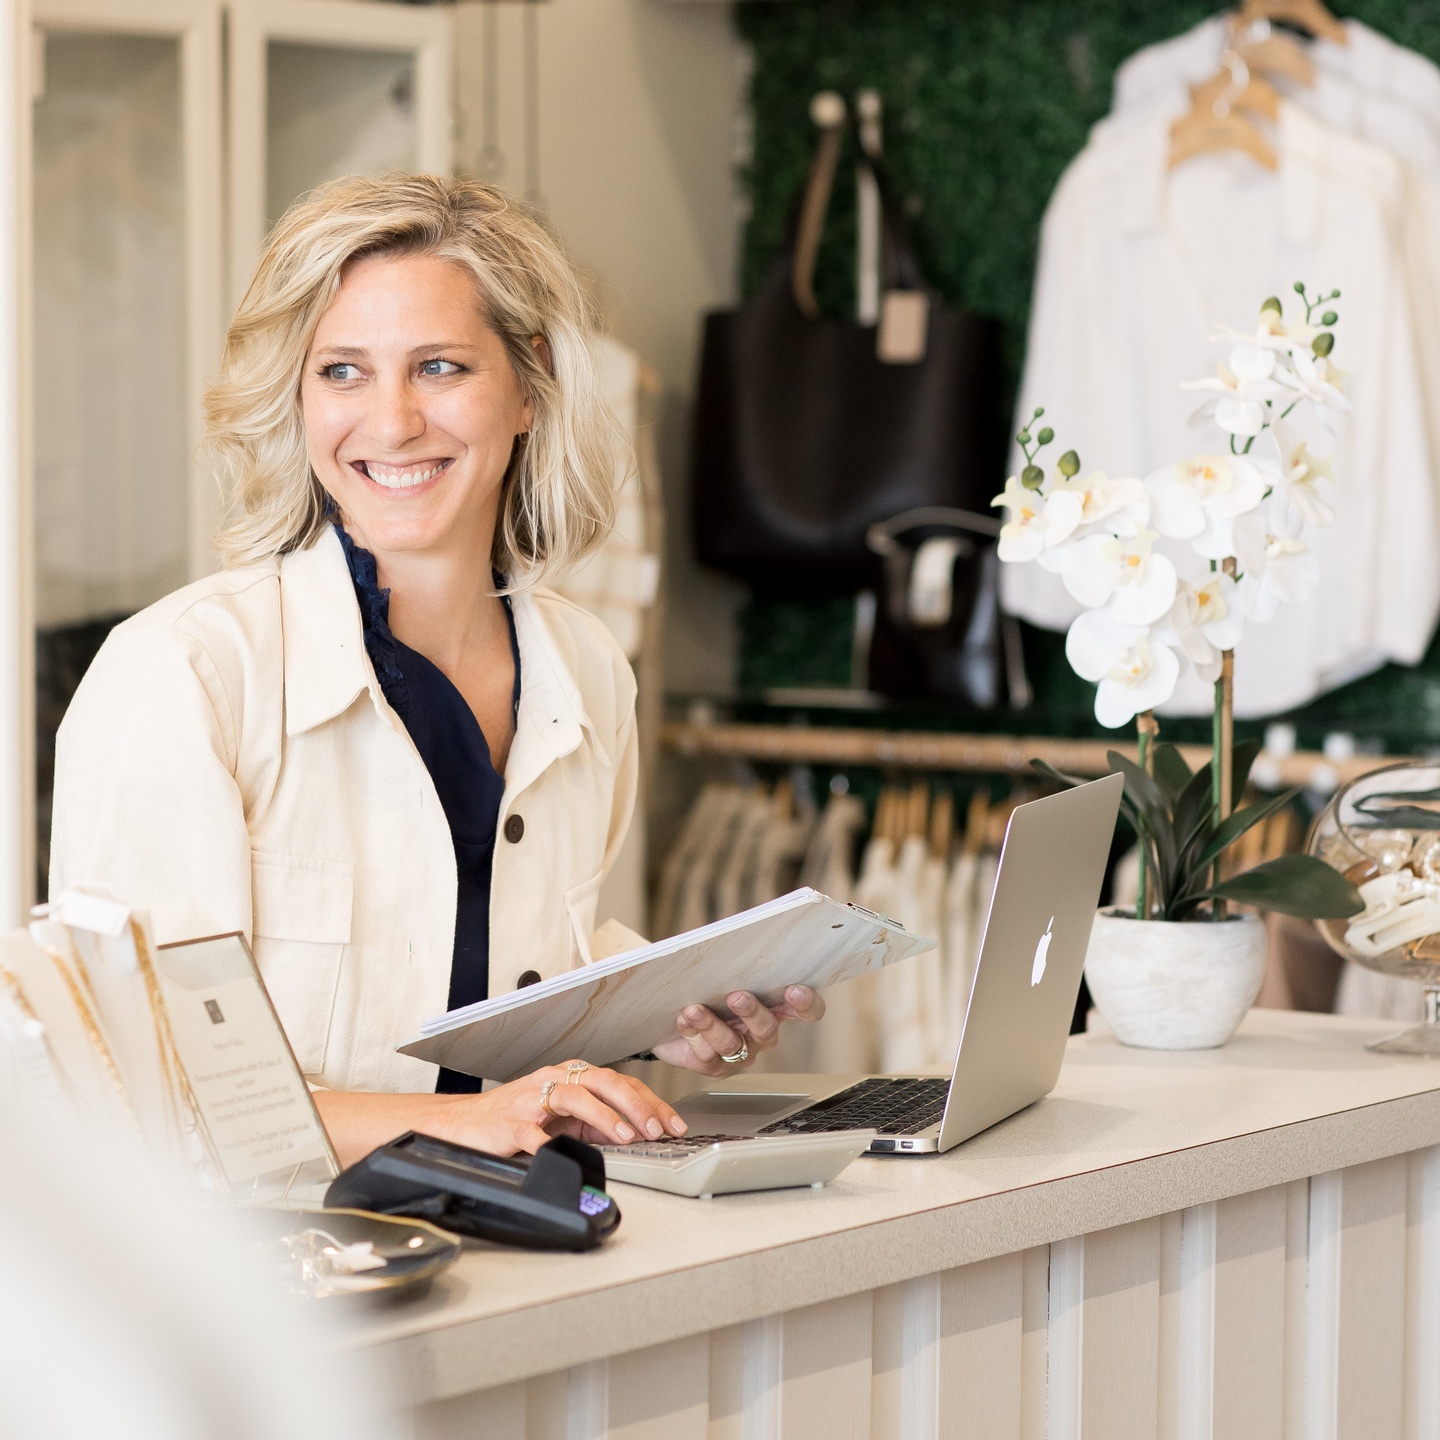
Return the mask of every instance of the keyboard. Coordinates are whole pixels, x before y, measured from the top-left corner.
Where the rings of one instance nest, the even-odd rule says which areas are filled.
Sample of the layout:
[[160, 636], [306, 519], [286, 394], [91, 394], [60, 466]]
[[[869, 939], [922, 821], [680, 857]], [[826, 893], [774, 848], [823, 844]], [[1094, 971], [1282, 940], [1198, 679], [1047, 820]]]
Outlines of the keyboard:
[[798, 1135], [872, 1128], [886, 1135], [915, 1135], [941, 1122], [951, 1081], [947, 1078], [881, 1077], [866, 1080], [761, 1129], [760, 1135]]

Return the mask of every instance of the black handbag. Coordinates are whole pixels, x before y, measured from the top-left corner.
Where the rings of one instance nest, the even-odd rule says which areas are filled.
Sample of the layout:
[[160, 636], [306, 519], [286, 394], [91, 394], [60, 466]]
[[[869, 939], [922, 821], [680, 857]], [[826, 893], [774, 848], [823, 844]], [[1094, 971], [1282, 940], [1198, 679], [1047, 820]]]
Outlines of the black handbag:
[[[880, 165], [861, 151], [859, 163], [873, 172], [882, 203], [882, 281], [887, 307], [878, 327], [821, 317], [813, 298], [813, 270], [843, 132], [837, 127], [825, 132], [780, 253], [758, 293], [737, 309], [706, 315], [694, 431], [692, 474], [694, 539], [700, 561], [747, 579], [763, 593], [844, 594], [874, 584], [875, 564], [864, 543], [868, 527], [900, 512], [937, 504], [987, 514], [1004, 466], [999, 329], [995, 321], [942, 306], [923, 281], [898, 202]], [[890, 316], [917, 320], [923, 348], [907, 362], [879, 358]]]

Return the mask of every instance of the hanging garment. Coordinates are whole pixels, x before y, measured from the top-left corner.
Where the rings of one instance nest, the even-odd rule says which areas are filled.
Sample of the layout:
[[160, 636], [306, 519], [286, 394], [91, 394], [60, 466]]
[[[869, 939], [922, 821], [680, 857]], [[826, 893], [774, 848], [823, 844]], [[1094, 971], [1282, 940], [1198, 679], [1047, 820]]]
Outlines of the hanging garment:
[[711, 921], [731, 916], [746, 908], [754, 869], [763, 835], [771, 820], [772, 802], [770, 796], [761, 789], [748, 794], [736, 819], [724, 853], [719, 859], [707, 919]]
[[714, 887], [721, 869], [730, 854], [739, 830], [745, 819], [751, 792], [737, 787], [723, 792], [711, 825], [701, 836], [683, 872], [672, 920], [673, 933], [681, 933], [709, 923], [714, 917]]
[[677, 918], [681, 891], [698, 852], [732, 804], [737, 787], [710, 783], [704, 787], [687, 814], [677, 837], [661, 867], [651, 912], [650, 933], [657, 938], [665, 938], [678, 932]]
[[[825, 990], [826, 1014], [822, 1024], [803, 1028], [814, 1031], [813, 1070], [818, 1073], [868, 1073], [879, 1069], [879, 1059], [872, 976], [865, 975]], [[856, 839], [865, 827], [866, 815], [864, 803], [851, 794], [831, 795], [816, 825], [803, 862], [798, 883], [811, 886], [839, 901], [849, 901], [856, 890], [855, 857]]]
[[[1419, 368], [1432, 466], [1440, 467], [1440, 125], [1421, 109], [1391, 94], [1371, 90], [1339, 71], [1318, 68], [1311, 86], [1275, 81], [1295, 105], [1334, 129], [1370, 142], [1401, 162], [1405, 189], [1401, 210], [1401, 250], [1410, 300], [1411, 333]], [[1156, 86], [1147, 105], [1157, 111], [1182, 113], [1189, 102], [1185, 85], [1177, 81], [1167, 87]]]
[[[1078, 449], [1084, 468], [1140, 477], [1216, 443], [1202, 440], [1188, 423], [1197, 401], [1179, 382], [1209, 375], [1225, 353], [1210, 340], [1217, 323], [1249, 332], [1265, 295], [1289, 295], [1295, 279], [1343, 291], [1338, 362], [1354, 373], [1346, 388], [1353, 406], [1333, 443], [1322, 432], [1304, 435], [1319, 454], [1334, 446], [1337, 520], [1307, 537], [1321, 564], [1322, 586], [1307, 603], [1283, 606], [1274, 621], [1250, 629], [1236, 656], [1236, 714], [1253, 717], [1292, 708], [1391, 659], [1412, 665], [1423, 655], [1440, 609], [1440, 535], [1403, 258], [1404, 173], [1397, 160], [1371, 144], [1328, 128], [1291, 103], [1282, 102], [1277, 130], [1280, 171], [1273, 175], [1239, 154], [1205, 155], [1168, 170], [1169, 117], [1155, 113], [1114, 116], [1095, 127], [1090, 142], [1065, 173], [1047, 209], [1019, 414], [1041, 405], [1062, 444]], [[1034, 564], [1003, 567], [1006, 608], [1038, 625], [1064, 630], [1080, 611], [1057, 577]], [[1211, 689], [1188, 672], [1166, 712], [1207, 714], [1213, 702]], [[1184, 576], [1202, 579], [1204, 563], [1185, 546], [1165, 545]]]
[[[887, 1072], [907, 1072], [923, 1066], [929, 1061], [925, 1014], [926, 993], [919, 957], [901, 964], [887, 967], [876, 974], [877, 1005], [881, 1029], [881, 1068]], [[901, 843], [894, 870], [890, 914], [908, 929], [921, 934], [921, 894], [922, 872], [926, 859], [926, 842], [923, 835], [909, 834]]]
[[[1411, 106], [1436, 124], [1440, 124], [1440, 68], [1427, 58], [1403, 46], [1358, 21], [1346, 19], [1347, 45], [1320, 40], [1305, 45], [1317, 68], [1317, 77], [1331, 75], [1351, 82], [1375, 94], [1386, 95]], [[1230, 40], [1226, 16], [1211, 16], [1177, 37], [1143, 48], [1124, 62], [1116, 73], [1113, 96], [1113, 113], [1147, 106], [1171, 86], [1202, 83], [1216, 73]]]
[[640, 655], [645, 612], [655, 601], [659, 579], [659, 562], [647, 523], [645, 487], [639, 467], [654, 454], [650, 448], [640, 444], [638, 419], [641, 366], [638, 356], [610, 336], [600, 335], [593, 339], [600, 389], [620, 425], [615, 463], [616, 518], [613, 530], [595, 551], [553, 585], [558, 592], [602, 619], [632, 662]]

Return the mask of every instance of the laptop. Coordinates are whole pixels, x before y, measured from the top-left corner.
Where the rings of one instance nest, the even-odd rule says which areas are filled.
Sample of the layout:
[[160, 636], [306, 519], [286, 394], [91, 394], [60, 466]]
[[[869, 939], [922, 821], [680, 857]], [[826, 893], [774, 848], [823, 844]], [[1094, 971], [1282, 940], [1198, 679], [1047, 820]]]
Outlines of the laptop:
[[908, 1155], [946, 1151], [1049, 1094], [1058, 1079], [1075, 1007], [1094, 916], [1098, 906], [1123, 787], [1119, 774], [1017, 807], [1009, 820], [953, 1072], [949, 1079], [914, 1075], [790, 1076], [743, 1075], [688, 1096], [675, 1106], [690, 1126], [686, 1147], [745, 1137], [821, 1135], [850, 1130], [874, 1130], [868, 1153]]

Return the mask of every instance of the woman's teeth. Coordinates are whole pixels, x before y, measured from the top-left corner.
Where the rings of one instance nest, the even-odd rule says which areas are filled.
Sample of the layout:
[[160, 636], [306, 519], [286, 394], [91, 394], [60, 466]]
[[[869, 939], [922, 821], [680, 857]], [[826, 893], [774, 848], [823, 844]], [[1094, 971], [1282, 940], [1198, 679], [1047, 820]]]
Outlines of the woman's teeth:
[[388, 467], [372, 462], [363, 462], [365, 472], [370, 479], [386, 488], [395, 489], [411, 488], [437, 476], [448, 463], [448, 459], [437, 462], [430, 462], [422, 466]]

